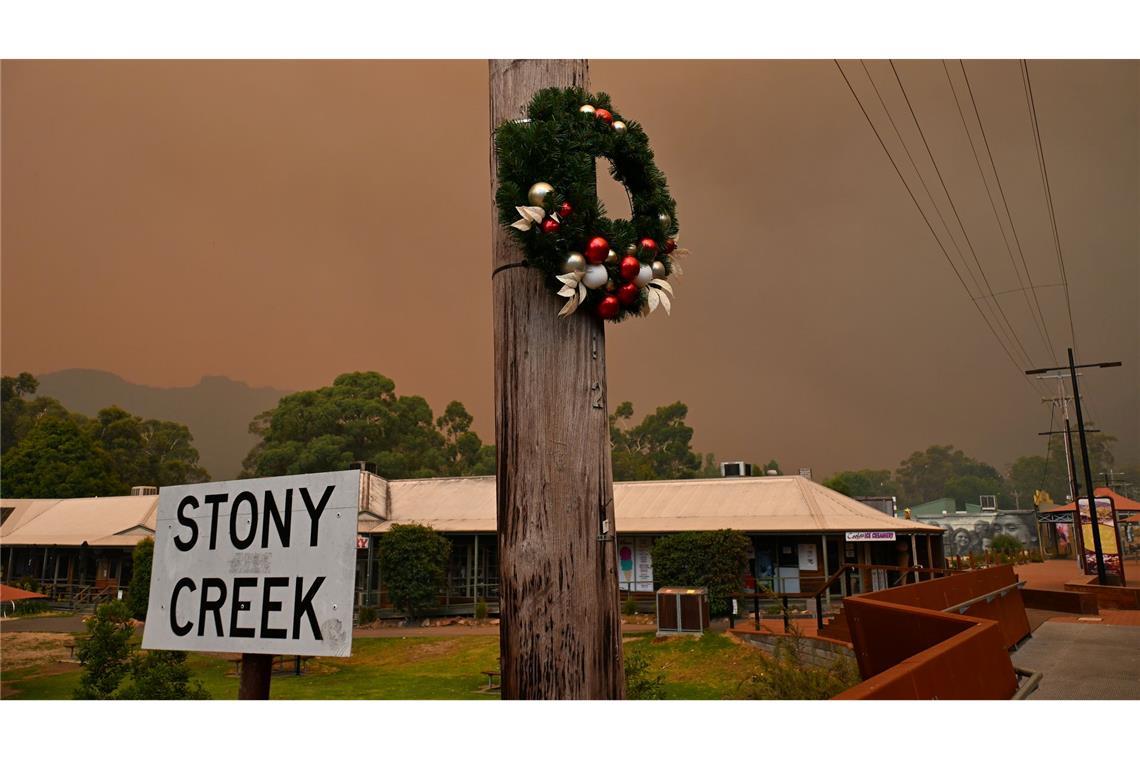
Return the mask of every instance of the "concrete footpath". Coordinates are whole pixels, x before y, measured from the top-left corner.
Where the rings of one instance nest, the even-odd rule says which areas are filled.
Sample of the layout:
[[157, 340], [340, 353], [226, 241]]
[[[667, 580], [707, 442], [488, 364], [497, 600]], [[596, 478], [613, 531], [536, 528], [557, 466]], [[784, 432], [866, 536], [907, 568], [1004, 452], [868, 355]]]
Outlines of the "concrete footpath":
[[1093, 700], [1140, 699], [1140, 627], [1129, 625], [1084, 624], [1049, 620], [1043, 623], [1011, 658], [1015, 666], [1042, 673], [1043, 677], [1038, 688], [1029, 698], [1040, 700]]

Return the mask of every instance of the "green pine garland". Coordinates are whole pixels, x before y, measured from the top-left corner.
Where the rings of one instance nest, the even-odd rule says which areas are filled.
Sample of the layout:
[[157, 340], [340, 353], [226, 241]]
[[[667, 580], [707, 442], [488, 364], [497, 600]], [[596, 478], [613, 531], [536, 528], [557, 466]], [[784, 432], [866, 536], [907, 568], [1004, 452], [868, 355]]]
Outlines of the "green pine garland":
[[[660, 260], [667, 276], [673, 273], [677, 228], [675, 202], [669, 192], [665, 176], [656, 165], [643, 127], [614, 113], [608, 94], [591, 94], [580, 88], [547, 88], [536, 93], [527, 108], [525, 120], [504, 122], [495, 132], [499, 186], [495, 195], [501, 224], [509, 227], [522, 218], [516, 207], [531, 206], [527, 193], [534, 183], [546, 182], [555, 188], [542, 205], [547, 214], [556, 213], [564, 202], [571, 204], [571, 214], [557, 217], [559, 229], [545, 233], [537, 222], [527, 230], [511, 228], [524, 249], [528, 265], [541, 271], [555, 292], [564, 287], [557, 277], [566, 273], [565, 265], [571, 252], [585, 253], [588, 241], [597, 236], [605, 238], [617, 258], [604, 264], [610, 277], [606, 286], [587, 291], [587, 299], [579, 306], [597, 314], [599, 303], [624, 283], [617, 262], [632, 254], [644, 265]], [[608, 158], [613, 178], [624, 185], [631, 199], [632, 219], [608, 219], [595, 188], [595, 157]], [[643, 311], [650, 296], [648, 287], [641, 287], [636, 301], [620, 305], [615, 321]], [[579, 110], [584, 104], [612, 112], [614, 122], [624, 122], [623, 132], [592, 112]], [[656, 242], [656, 252], [641, 245], [645, 238]]]

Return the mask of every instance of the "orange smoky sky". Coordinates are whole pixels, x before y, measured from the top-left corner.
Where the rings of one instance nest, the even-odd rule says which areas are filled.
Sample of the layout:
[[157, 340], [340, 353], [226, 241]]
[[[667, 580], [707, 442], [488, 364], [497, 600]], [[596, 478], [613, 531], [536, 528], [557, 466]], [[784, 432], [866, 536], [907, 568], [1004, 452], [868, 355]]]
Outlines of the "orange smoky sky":
[[[493, 436], [488, 81], [485, 61], [7, 61], [2, 66], [2, 357], [4, 374], [82, 367], [109, 370], [137, 383], [176, 387], [212, 374], [285, 389], [318, 388], [346, 370], [377, 370], [396, 380], [398, 392], [424, 395], [438, 412], [453, 397], [466, 403], [485, 439]], [[608, 328], [609, 402], [631, 399], [638, 415], [679, 398], [689, 405], [695, 447], [727, 460], [780, 461], [785, 470], [891, 467], [914, 449], [949, 442], [1000, 467], [1022, 454], [1044, 453], [1049, 410], [1021, 369], [1058, 363], [1070, 341], [1070, 324], [1020, 69], [1009, 60], [964, 63], [1021, 247], [1007, 250], [971, 149], [977, 150], [1003, 221], [1005, 216], [958, 62], [900, 61], [895, 65], [967, 234], [954, 240], [1008, 315], [1010, 360], [946, 260], [832, 61], [592, 61], [591, 87], [610, 93], [621, 113], [642, 122], [677, 200], [682, 243], [693, 251], [676, 283], [674, 310]], [[1030, 61], [1029, 69], [1065, 265], [1079, 360], [1122, 360], [1124, 368], [1085, 373], [1096, 424], [1119, 439], [1117, 461], [1136, 462], [1140, 445], [1140, 313], [1139, 76], [1136, 62]], [[950, 226], [958, 228], [888, 61], [847, 62], [843, 68], [935, 225], [939, 227], [868, 79], [870, 73]], [[1049, 341], [1038, 328], [1024, 286], [1020, 254], [1036, 286]], [[620, 209], [625, 195], [606, 178], [602, 199]]]

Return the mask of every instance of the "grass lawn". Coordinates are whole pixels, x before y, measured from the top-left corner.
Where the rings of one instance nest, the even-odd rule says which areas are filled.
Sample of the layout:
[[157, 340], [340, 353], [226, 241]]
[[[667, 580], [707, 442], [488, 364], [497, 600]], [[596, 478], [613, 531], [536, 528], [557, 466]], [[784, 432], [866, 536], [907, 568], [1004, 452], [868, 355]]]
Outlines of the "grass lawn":
[[[397, 638], [356, 638], [351, 658], [323, 658], [312, 661], [300, 679], [289, 672], [274, 676], [270, 692], [274, 699], [498, 699], [498, 692], [485, 693], [486, 679], [481, 670], [498, 670], [498, 639], [494, 636], [444, 636]], [[627, 651], [640, 651], [651, 661], [651, 675], [663, 674], [666, 699], [730, 699], [738, 697], [738, 684], [762, 662], [759, 651], [721, 634], [708, 634], [702, 637], [675, 637], [657, 640], [650, 634], [627, 635]], [[2, 668], [3, 699], [69, 699], [79, 680], [79, 667], [52, 659], [21, 667]], [[238, 683], [232, 663], [225, 657], [193, 653], [188, 658], [195, 678], [200, 680], [215, 699], [236, 699]], [[22, 634], [5, 634], [3, 643], [8, 646], [10, 637]]]

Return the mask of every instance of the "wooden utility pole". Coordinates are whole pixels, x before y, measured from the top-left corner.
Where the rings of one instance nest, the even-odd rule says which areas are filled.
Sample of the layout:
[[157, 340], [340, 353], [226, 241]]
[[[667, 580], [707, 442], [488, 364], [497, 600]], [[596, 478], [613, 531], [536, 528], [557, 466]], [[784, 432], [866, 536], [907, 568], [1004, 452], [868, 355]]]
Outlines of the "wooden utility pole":
[[[584, 308], [564, 319], [557, 316], [560, 304], [538, 272], [523, 266], [524, 253], [499, 222], [492, 199], [492, 261], [497, 467], [497, 518], [500, 570], [500, 640], [502, 697], [510, 699], [619, 699], [625, 697], [618, 599], [612, 476], [606, 395], [605, 338], [602, 320]], [[526, 104], [537, 90], [551, 86], [589, 86], [587, 61], [515, 60], [489, 62], [491, 130], [506, 120], [523, 118]], [[496, 158], [491, 144], [491, 196], [497, 186]]]
[[252, 653], [246, 653], [242, 655], [238, 700], [269, 700], [272, 667], [274, 656], [270, 654]]

